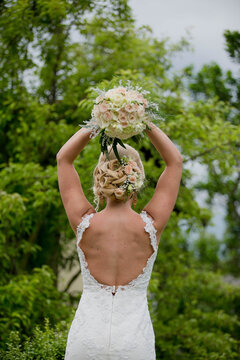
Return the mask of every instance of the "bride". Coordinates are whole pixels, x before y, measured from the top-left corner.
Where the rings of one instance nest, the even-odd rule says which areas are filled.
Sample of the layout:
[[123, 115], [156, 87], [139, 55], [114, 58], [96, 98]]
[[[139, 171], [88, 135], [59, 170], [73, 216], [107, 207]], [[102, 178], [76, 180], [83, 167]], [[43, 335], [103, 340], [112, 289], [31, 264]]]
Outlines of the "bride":
[[[79, 177], [72, 163], [90, 140], [91, 131], [83, 128], [74, 134], [63, 146], [57, 154], [57, 161], [59, 188], [64, 207], [71, 226], [76, 236], [76, 245], [81, 267], [83, 282], [83, 290], [79, 304], [69, 331], [65, 356], [65, 360], [85, 360], [89, 359], [100, 360], [124, 360], [156, 360], [155, 337], [148, 307], [147, 290], [157, 252], [161, 234], [166, 226], [177, 199], [182, 172], [182, 157], [178, 150], [166, 134], [151, 122], [146, 133], [166, 164], [165, 168], [158, 180], [154, 195], [138, 215], [131, 207], [136, 205], [137, 193], [143, 184], [145, 176], [144, 169], [139, 153], [129, 145], [125, 144], [125, 148], [118, 146], [118, 152], [121, 158], [126, 159], [124, 163], [120, 164], [111, 150], [109, 160], [102, 153], [94, 172], [94, 182], [93, 191], [98, 203], [106, 201], [106, 207], [98, 213], [86, 198], [83, 192]], [[123, 187], [127, 180], [131, 185], [128, 189]]]

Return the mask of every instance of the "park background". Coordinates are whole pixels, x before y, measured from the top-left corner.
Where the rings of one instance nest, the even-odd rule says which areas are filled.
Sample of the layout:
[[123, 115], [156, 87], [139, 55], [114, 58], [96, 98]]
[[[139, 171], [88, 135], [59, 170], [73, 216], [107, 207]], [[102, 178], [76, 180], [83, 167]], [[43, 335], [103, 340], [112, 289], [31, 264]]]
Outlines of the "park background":
[[[161, 238], [158, 254], [148, 290], [149, 305], [155, 333], [157, 359], [180, 360], [240, 359], [240, 188], [239, 115], [240, 92], [239, 66], [240, 56], [239, 3], [235, 1], [170, 1], [167, 5], [164, 1], [110, 0], [20, 0], [0, 2], [0, 241], [1, 273], [0, 282], [0, 321], [1, 357], [5, 359], [63, 359], [68, 331], [81, 295], [81, 276], [73, 232], [68, 222], [58, 190], [56, 156], [59, 149], [79, 128], [83, 121], [90, 118], [94, 94], [90, 87], [110, 88], [128, 79], [150, 91], [152, 99], [158, 103], [163, 119], [158, 124], [179, 149], [184, 159], [182, 180], [176, 205]], [[131, 139], [126, 142], [137, 148], [142, 157], [149, 186], [139, 196], [136, 212], [140, 211], [152, 196], [158, 179], [166, 165], [146, 136], [137, 146]], [[87, 198], [93, 203], [91, 174], [97, 162], [100, 150], [97, 137], [89, 143], [74, 162]], [[196, 26], [197, 42], [191, 37], [191, 25]], [[196, 47], [196, 57], [191, 51]]]

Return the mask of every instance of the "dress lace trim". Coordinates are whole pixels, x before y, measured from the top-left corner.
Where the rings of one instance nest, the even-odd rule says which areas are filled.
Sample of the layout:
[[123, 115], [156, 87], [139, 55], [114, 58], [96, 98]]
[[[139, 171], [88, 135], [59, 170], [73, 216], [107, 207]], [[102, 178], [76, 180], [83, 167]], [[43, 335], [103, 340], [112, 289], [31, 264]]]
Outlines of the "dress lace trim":
[[96, 280], [89, 270], [85, 255], [83, 251], [79, 246], [82, 236], [85, 230], [89, 227], [90, 223], [90, 219], [93, 217], [95, 213], [88, 214], [83, 217], [81, 222], [77, 227], [77, 240], [76, 244], [79, 257], [81, 261], [80, 262], [83, 266], [83, 270], [85, 273], [92, 281], [96, 286], [107, 291], [113, 292], [117, 289], [125, 290], [134, 287], [141, 279], [145, 277], [148, 270], [152, 265], [157, 254], [157, 240], [156, 235], [157, 231], [153, 224], [153, 220], [147, 215], [146, 211], [143, 210], [140, 214], [143, 220], [146, 224], [144, 227], [145, 231], [150, 235], [151, 244], [154, 250], [153, 254], [149, 257], [145, 266], [142, 271], [135, 279], [131, 280], [128, 284], [124, 285], [111, 285], [103, 284]]

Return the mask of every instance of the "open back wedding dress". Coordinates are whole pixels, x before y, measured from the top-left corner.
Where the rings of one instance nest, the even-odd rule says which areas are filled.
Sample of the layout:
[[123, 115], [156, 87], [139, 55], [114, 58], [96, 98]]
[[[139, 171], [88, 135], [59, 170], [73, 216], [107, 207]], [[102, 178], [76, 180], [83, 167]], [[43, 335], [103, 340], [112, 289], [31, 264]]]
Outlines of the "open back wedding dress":
[[147, 293], [147, 289], [158, 250], [156, 232], [152, 219], [143, 210], [140, 215], [145, 223], [144, 229], [148, 233], [152, 247], [154, 251], [147, 261], [146, 265], [139, 276], [126, 285], [111, 286], [99, 283], [90, 273], [84, 252], [78, 245], [86, 228], [90, 226], [90, 220], [94, 215], [94, 213], [85, 215], [77, 228], [77, 249], [82, 272], [83, 286], [83, 290], [79, 304], [69, 331], [65, 356], [65, 360], [156, 360], [155, 347], [155, 337], [148, 306]]

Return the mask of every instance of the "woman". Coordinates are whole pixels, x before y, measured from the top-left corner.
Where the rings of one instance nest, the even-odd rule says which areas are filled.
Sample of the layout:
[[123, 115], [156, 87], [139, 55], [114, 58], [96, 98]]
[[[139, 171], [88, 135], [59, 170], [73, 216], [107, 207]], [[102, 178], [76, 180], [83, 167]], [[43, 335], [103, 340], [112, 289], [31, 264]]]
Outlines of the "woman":
[[154, 124], [150, 123], [151, 130], [146, 130], [147, 135], [167, 165], [159, 178], [153, 197], [138, 215], [131, 207], [136, 201], [136, 189], [129, 193], [126, 202], [121, 185], [125, 178], [124, 171], [129, 173], [134, 169], [144, 179], [144, 169], [138, 152], [129, 146], [117, 148], [120, 156], [130, 155], [131, 161], [121, 167], [114, 166], [116, 159], [112, 150], [109, 161], [102, 154], [94, 171], [95, 180], [93, 189], [96, 197], [101, 201], [106, 200], [106, 206], [101, 212], [96, 212], [84, 195], [78, 175], [73, 165], [74, 160], [90, 140], [90, 132], [83, 128], [73, 135], [60, 150], [57, 155], [59, 187], [63, 203], [71, 226], [77, 238], [77, 249], [80, 261], [83, 279], [83, 292], [73, 321], [68, 336], [65, 360], [106, 359], [155, 360], [155, 338], [147, 301], [147, 288], [156, 256], [160, 237], [167, 223], [175, 204], [177, 198], [182, 171], [182, 157], [178, 150], [169, 138]]

